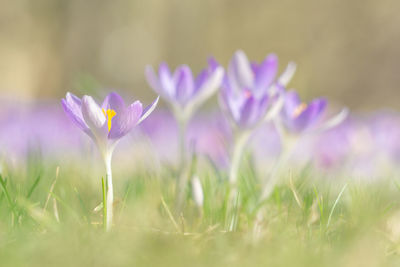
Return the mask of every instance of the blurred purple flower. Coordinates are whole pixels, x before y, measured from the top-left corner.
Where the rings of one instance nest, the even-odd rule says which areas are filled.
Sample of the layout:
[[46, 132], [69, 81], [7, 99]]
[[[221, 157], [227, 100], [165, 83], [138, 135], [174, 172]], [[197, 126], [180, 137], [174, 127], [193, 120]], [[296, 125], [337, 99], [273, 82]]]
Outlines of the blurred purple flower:
[[202, 70], [198, 76], [194, 79], [191, 69], [186, 65], [180, 65], [172, 74], [166, 62], [160, 64], [158, 75], [155, 72], [152, 66], [147, 66], [145, 70], [145, 74], [148, 82], [155, 92], [160, 95], [170, 104], [171, 104], [176, 116], [185, 116], [187, 120], [199, 106], [216, 92], [220, 85], [223, 77], [224, 70], [214, 60], [210, 59], [208, 68]]
[[228, 70], [223, 81], [220, 100], [222, 109], [237, 126], [245, 128], [249, 128], [253, 127], [265, 117], [268, 109], [274, 99], [273, 95], [274, 89], [281, 86], [275, 83], [278, 66], [278, 60], [275, 54], [268, 55], [261, 64], [253, 63], [251, 65], [243, 51], [239, 50], [234, 55], [228, 66]]
[[12, 164], [23, 163], [27, 156], [38, 153], [44, 159], [66, 158], [72, 147], [79, 147], [82, 143], [80, 137], [71, 124], [67, 123], [67, 119], [64, 114], [60, 112], [59, 106], [54, 106], [53, 103], [45, 102], [41, 102], [36, 104], [30, 103], [22, 103], [7, 100], [7, 102], [1, 100], [0, 121], [2, 128], [0, 135], [1, 156], [6, 155], [7, 160]]
[[378, 152], [393, 160], [397, 162], [400, 160], [400, 117], [398, 113], [394, 112], [384, 111], [386, 112], [380, 112], [374, 115], [369, 122], [371, 134]]
[[298, 133], [303, 132], [307, 130], [316, 124], [323, 114], [325, 110], [327, 104], [326, 100], [322, 98], [318, 98], [313, 100], [308, 104], [301, 101], [298, 95], [295, 91], [289, 91], [285, 93], [285, 97], [284, 104], [282, 109], [281, 116], [284, 126], [291, 132]]
[[[353, 125], [353, 123], [349, 121], [346, 123], [344, 123], [334, 128], [324, 132], [317, 136], [314, 136], [313, 141], [312, 156], [317, 166], [326, 169], [332, 170], [340, 167], [343, 168], [346, 162], [351, 154], [350, 139], [349, 137], [350, 129]], [[304, 148], [300, 153], [304, 153]]]
[[100, 107], [91, 96], [83, 96], [82, 99], [68, 92], [65, 99], [62, 99], [62, 104], [65, 112], [72, 121], [82, 130], [91, 137], [99, 148], [104, 158], [111, 157], [112, 152], [118, 140], [124, 136], [136, 125], [145, 119], [155, 108], [158, 102], [158, 98], [150, 105], [143, 110], [141, 101], [136, 101], [132, 104], [126, 107], [122, 98], [116, 93], [110, 93], [105, 99]]

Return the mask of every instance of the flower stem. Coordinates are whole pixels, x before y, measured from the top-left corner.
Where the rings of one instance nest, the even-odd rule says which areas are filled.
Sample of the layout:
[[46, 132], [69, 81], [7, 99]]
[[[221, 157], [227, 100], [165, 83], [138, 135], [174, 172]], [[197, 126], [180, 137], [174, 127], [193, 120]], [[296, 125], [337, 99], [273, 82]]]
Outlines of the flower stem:
[[181, 211], [184, 198], [185, 187], [186, 187], [188, 179], [186, 170], [187, 166], [187, 150], [185, 140], [186, 136], [187, 120], [183, 119], [178, 119], [179, 134], [178, 139], [179, 137], [178, 143], [179, 141], [179, 169], [176, 186], [176, 207], [177, 213], [180, 213]]
[[182, 173], [186, 165], [186, 142], [185, 144], [186, 130], [187, 124], [186, 120], [181, 119], [181, 120], [178, 121], [179, 133], [179, 137], [178, 135], [179, 141], [179, 161], [180, 159], [179, 166], [179, 171]]
[[105, 214], [106, 212], [106, 218], [105, 223], [106, 221], [105, 228], [107, 232], [111, 229], [113, 218], [113, 186], [112, 179], [111, 158], [111, 154], [110, 156], [106, 158], [106, 203], [105, 207], [106, 209]]
[[228, 200], [226, 211], [226, 220], [228, 231], [233, 231], [236, 227], [238, 219], [237, 214], [239, 203], [239, 193], [237, 183], [240, 165], [244, 150], [250, 136], [250, 132], [242, 132], [235, 136], [234, 142], [233, 146], [232, 159], [229, 172], [229, 188], [227, 202]]
[[229, 183], [231, 187], [236, 187], [237, 185], [237, 181], [241, 160], [245, 147], [250, 136], [250, 134], [246, 132], [240, 134], [235, 138], [233, 146], [232, 161], [230, 166], [229, 175]]
[[107, 211], [106, 198], [106, 188], [104, 179], [102, 176], [102, 185], [103, 207], [103, 225], [105, 232], [107, 229]]
[[[257, 202], [262, 203], [269, 198], [275, 187], [280, 177], [280, 173], [283, 167], [286, 166], [298, 142], [297, 138], [290, 136], [284, 132], [280, 128], [281, 132], [280, 134], [282, 139], [282, 149], [281, 153], [277, 162], [274, 166], [271, 171], [267, 176], [262, 186], [262, 189], [259, 201]], [[261, 227], [262, 222], [264, 219], [264, 214], [263, 209], [260, 208], [257, 213], [253, 228], [253, 235], [254, 239], [258, 239], [260, 237]]]

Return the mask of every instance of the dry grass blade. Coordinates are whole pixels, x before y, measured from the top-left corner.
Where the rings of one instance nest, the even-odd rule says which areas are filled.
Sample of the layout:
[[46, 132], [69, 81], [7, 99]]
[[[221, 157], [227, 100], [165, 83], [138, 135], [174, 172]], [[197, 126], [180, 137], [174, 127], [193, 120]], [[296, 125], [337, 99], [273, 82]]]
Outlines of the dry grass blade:
[[169, 218], [172, 222], [177, 232], [181, 232], [179, 227], [172, 214], [170, 210], [163, 197], [161, 197], [161, 201], [165, 210], [166, 210], [167, 214]]

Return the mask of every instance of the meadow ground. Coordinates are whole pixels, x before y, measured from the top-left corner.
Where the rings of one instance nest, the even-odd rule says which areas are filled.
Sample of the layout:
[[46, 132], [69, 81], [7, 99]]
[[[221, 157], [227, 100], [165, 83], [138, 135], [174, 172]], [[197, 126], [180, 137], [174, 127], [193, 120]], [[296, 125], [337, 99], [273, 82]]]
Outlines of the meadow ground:
[[[102, 227], [102, 209], [98, 206], [102, 198], [100, 176], [83, 164], [59, 166], [59, 174], [56, 180], [57, 165], [49, 163], [42, 168], [32, 159], [26, 169], [3, 169], [0, 198], [0, 266], [228, 266], [399, 266], [400, 214], [400, 191], [393, 177], [380, 178], [373, 181], [361, 181], [351, 177], [340, 177], [333, 179], [308, 168], [296, 171], [289, 168], [283, 172], [281, 182], [267, 201], [258, 204], [259, 185], [250, 164], [243, 164], [240, 175], [240, 206], [238, 210], [238, 222], [233, 232], [227, 231], [226, 212], [226, 183], [212, 167], [206, 166], [199, 172], [204, 189], [204, 208], [198, 208], [191, 198], [189, 189], [183, 212], [177, 215], [174, 210], [174, 171], [166, 167], [157, 172], [141, 169], [133, 171], [115, 171], [115, 219], [112, 231], [105, 234]], [[260, 233], [255, 235], [253, 231], [256, 215], [261, 209], [265, 214]]]

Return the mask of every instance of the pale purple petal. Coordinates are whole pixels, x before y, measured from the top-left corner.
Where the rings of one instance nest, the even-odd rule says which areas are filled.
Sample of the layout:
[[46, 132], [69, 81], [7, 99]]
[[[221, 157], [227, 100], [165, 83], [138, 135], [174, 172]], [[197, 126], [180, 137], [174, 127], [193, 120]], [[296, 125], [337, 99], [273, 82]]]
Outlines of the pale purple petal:
[[160, 84], [162, 88], [166, 95], [172, 98], [173, 97], [176, 95], [176, 90], [172, 75], [167, 64], [165, 63], [161, 63], [159, 69]]
[[127, 108], [123, 110], [112, 119], [112, 124], [111, 129], [108, 135], [109, 139], [117, 139], [122, 137], [128, 133], [138, 122], [141, 116], [142, 112], [142, 105], [140, 101], [136, 101]]
[[315, 124], [322, 115], [324, 110], [326, 106], [326, 100], [324, 99], [315, 99], [309, 104], [305, 110], [301, 112], [298, 116], [292, 116], [291, 120], [289, 124], [292, 130], [296, 132], [300, 132], [305, 130], [309, 128]]
[[248, 97], [244, 103], [244, 104], [241, 109], [241, 112], [239, 121], [239, 125], [247, 127], [250, 122], [251, 118], [253, 117], [257, 107], [256, 106], [256, 99], [253, 97], [255, 96], [252, 96]]
[[252, 87], [254, 80], [254, 75], [247, 57], [243, 51], [239, 50], [234, 55], [232, 60], [229, 65], [228, 70], [228, 74], [234, 83], [240, 88], [248, 88]]
[[245, 127], [251, 127], [253, 126], [261, 120], [266, 112], [267, 107], [269, 103], [269, 99], [268, 95], [266, 95], [259, 99], [255, 98], [255, 96], [251, 95], [253, 96], [248, 97], [242, 108], [241, 113], [239, 124]]
[[289, 117], [293, 115], [296, 109], [301, 103], [301, 101], [298, 94], [294, 91], [293, 90], [291, 91], [286, 92], [285, 97], [284, 111], [286, 114]]
[[198, 74], [195, 80], [195, 87], [194, 89], [195, 93], [199, 90], [208, 78], [209, 76], [209, 71], [208, 69], [204, 69]]
[[191, 71], [189, 67], [185, 65], [183, 65], [176, 70], [174, 74], [174, 80], [176, 87], [176, 93], [175, 98], [183, 105], [191, 98], [194, 92], [194, 85], [193, 76]]
[[108, 94], [103, 102], [102, 107], [104, 110], [110, 109], [114, 110], [117, 114], [115, 115], [117, 115], [120, 113], [125, 111], [125, 104], [123, 99], [120, 95], [115, 92], [112, 92]]
[[196, 94], [192, 96], [192, 100], [190, 104], [192, 109], [195, 110], [211, 97], [215, 94], [221, 85], [224, 74], [224, 71], [222, 67], [218, 67], [213, 71], [211, 71], [204, 81]]
[[255, 87], [259, 90], [264, 90], [270, 87], [273, 82], [275, 79], [277, 73], [278, 67], [278, 59], [276, 55], [272, 54], [267, 56], [265, 60], [258, 66], [255, 75]]
[[88, 132], [89, 128], [85, 122], [83, 118], [82, 112], [81, 109], [81, 101], [79, 98], [72, 94], [68, 92], [66, 95], [66, 99], [62, 99], [62, 105], [65, 112], [70, 119], [81, 129], [86, 132]]
[[138, 122], [138, 124], [142, 122], [145, 119], [153, 112], [157, 105], [159, 100], [159, 95], [153, 102], [153, 103], [148, 106], [144, 109]]
[[145, 69], [145, 76], [147, 81], [152, 88], [157, 94], [162, 95], [165, 97], [169, 97], [164, 91], [160, 83], [159, 79], [154, 71], [153, 67], [148, 65]]
[[82, 99], [82, 111], [83, 117], [86, 123], [92, 131], [96, 131], [104, 125], [106, 121], [106, 118], [102, 110], [92, 97], [90, 96], [85, 95]]
[[220, 65], [214, 57], [209, 57], [208, 61], [209, 67], [211, 71], [215, 71], [219, 66], [220, 68]]

